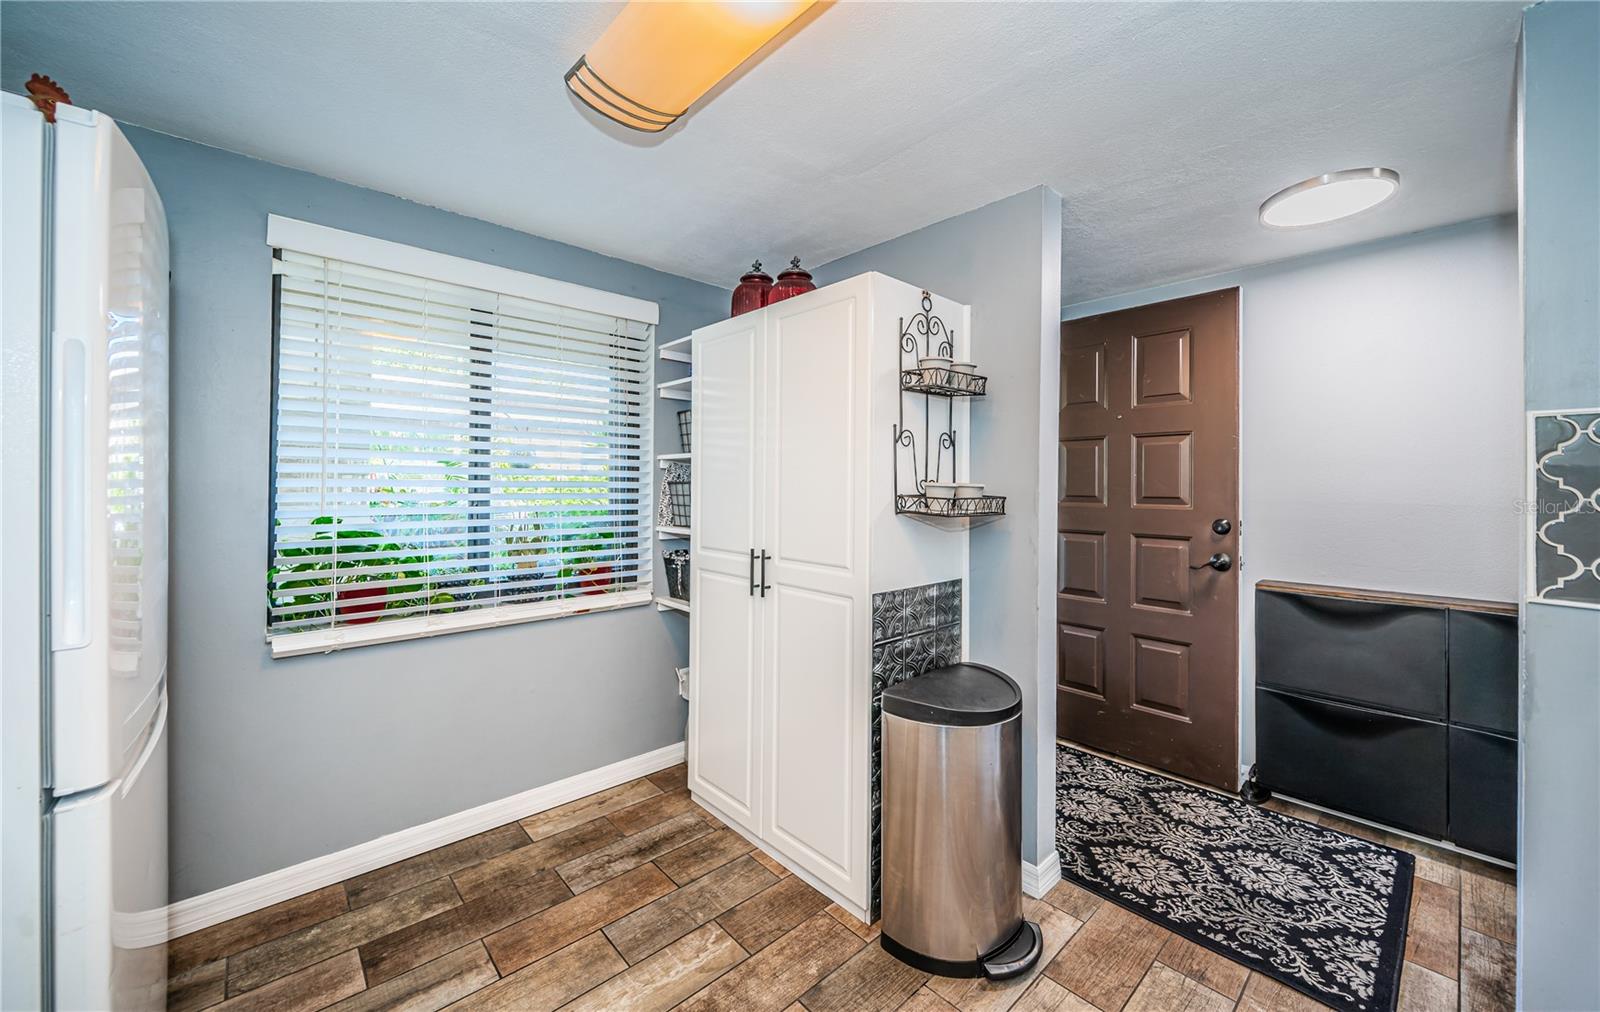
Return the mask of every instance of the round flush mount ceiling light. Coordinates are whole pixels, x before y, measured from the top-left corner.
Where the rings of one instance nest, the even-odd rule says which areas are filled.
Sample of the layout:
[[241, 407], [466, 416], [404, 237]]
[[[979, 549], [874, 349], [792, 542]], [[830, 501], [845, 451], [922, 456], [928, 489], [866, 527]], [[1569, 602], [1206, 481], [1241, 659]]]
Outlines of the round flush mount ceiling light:
[[1399, 191], [1399, 173], [1387, 168], [1370, 167], [1344, 170], [1312, 177], [1282, 189], [1262, 203], [1259, 217], [1264, 226], [1280, 229], [1295, 229], [1328, 223], [1367, 211], [1385, 202]]

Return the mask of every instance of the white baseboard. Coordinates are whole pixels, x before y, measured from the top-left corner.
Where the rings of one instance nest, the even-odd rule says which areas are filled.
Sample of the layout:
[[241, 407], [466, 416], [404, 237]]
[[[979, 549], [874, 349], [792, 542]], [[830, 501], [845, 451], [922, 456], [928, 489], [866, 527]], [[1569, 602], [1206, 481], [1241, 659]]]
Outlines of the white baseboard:
[[1024, 861], [1022, 865], [1022, 889], [1026, 895], [1036, 899], [1041, 899], [1062, 879], [1059, 853], [1053, 848], [1040, 863], [1034, 865]]
[[686, 754], [685, 744], [680, 742], [360, 844], [169, 905], [166, 909], [167, 938], [176, 938], [326, 886], [555, 807], [683, 762]]

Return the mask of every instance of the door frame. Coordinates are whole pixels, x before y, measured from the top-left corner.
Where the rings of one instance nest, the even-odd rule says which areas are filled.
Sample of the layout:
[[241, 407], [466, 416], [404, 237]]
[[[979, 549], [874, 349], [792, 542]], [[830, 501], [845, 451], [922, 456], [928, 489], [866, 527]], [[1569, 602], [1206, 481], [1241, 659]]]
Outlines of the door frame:
[[[1242, 279], [1220, 284], [1213, 278], [1191, 283], [1181, 283], [1063, 307], [1061, 325], [1128, 310], [1138, 309], [1232, 290], [1237, 292], [1235, 370], [1237, 379], [1235, 410], [1237, 421], [1236, 499], [1238, 598], [1235, 614], [1237, 696], [1235, 710], [1235, 740], [1236, 786], [1242, 786], [1255, 762], [1255, 730], [1244, 719], [1247, 711], [1254, 717], [1255, 666], [1248, 662], [1253, 654], [1255, 613], [1253, 593], [1245, 578], [1245, 561], [1249, 553], [1248, 530], [1246, 431], [1246, 387], [1245, 348], [1248, 337], [1245, 326], [1246, 287]], [[1051, 624], [1050, 640], [1053, 654], [1055, 613], [1051, 610], [1046, 620]], [[1051, 687], [1054, 692], [1058, 676], [1052, 663]], [[1061, 394], [1058, 388], [1055, 409], [1059, 418]], [[1059, 469], [1059, 455], [1051, 454], [1055, 468]], [[1060, 479], [1058, 469], [1052, 478], [1058, 489]], [[1057, 742], [1067, 742], [1057, 728]], [[1062, 353], [1058, 342], [1057, 367]]]

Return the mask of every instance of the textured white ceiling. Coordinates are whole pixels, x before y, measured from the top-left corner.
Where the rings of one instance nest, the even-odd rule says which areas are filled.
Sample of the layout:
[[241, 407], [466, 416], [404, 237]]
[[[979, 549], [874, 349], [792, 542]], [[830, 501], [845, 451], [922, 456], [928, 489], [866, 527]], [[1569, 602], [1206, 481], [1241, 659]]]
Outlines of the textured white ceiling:
[[[1064, 196], [1063, 299], [1072, 302], [1513, 209], [1513, 76], [1520, 3], [937, 4], [840, 2], [822, 9], [663, 136], [636, 135], [599, 120], [565, 94], [561, 75], [621, 7], [615, 3], [5, 3], [0, 11], [0, 87], [16, 92], [35, 69], [64, 81], [79, 103], [148, 127], [387, 192], [728, 287], [752, 258], [824, 262], [1043, 182]], [[1393, 166], [1404, 177], [1400, 197], [1363, 218], [1301, 233], [1267, 232], [1255, 219], [1258, 203], [1280, 187], [1319, 172], [1371, 164]]]

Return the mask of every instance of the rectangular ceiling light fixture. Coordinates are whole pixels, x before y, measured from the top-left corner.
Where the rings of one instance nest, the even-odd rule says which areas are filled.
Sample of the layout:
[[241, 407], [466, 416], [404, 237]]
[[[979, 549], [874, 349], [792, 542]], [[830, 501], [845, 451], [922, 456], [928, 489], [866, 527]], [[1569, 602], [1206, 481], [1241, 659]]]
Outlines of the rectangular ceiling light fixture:
[[565, 76], [571, 92], [596, 111], [621, 124], [644, 132], [659, 132], [681, 117], [698, 99], [795, 20], [816, 0], [689, 0], [685, 2], [631, 1]]

